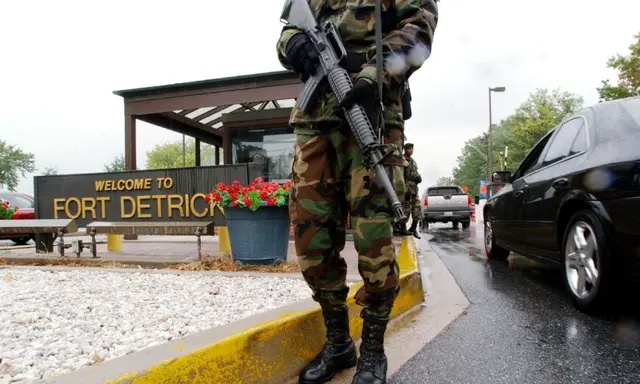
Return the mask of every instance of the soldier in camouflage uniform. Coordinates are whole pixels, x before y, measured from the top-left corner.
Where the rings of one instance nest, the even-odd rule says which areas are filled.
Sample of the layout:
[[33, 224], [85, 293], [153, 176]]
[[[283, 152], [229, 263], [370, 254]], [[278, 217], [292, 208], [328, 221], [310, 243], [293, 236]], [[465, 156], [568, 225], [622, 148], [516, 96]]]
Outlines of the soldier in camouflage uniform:
[[[296, 135], [295, 155], [292, 167], [292, 191], [289, 204], [290, 216], [293, 224], [296, 252], [303, 275], [312, 290], [314, 299], [320, 304], [327, 329], [326, 342], [321, 353], [301, 371], [299, 378], [301, 384], [326, 383], [340, 370], [358, 365], [353, 384], [381, 384], [386, 382], [387, 360], [384, 352], [383, 341], [391, 309], [399, 289], [398, 269], [392, 237], [392, 220], [389, 203], [382, 188], [375, 183], [375, 173], [363, 167], [363, 155], [340, 110], [358, 103], [363, 106], [373, 124], [379, 120], [375, 57], [374, 0], [308, 0], [318, 23], [333, 20], [349, 53], [341, 64], [351, 75], [354, 86], [340, 105], [327, 86], [308, 114], [294, 107], [289, 121]], [[382, 0], [383, 49], [386, 65], [383, 84], [384, 119], [385, 123], [384, 142], [393, 151], [384, 164], [401, 203], [405, 190], [403, 173], [406, 166], [402, 153], [404, 124], [402, 102], [405, 81], [412, 72], [420, 68], [430, 53], [438, 16], [437, 0]], [[356, 294], [356, 302], [362, 306], [361, 316], [364, 320], [359, 360], [349, 330], [346, 300], [349, 289], [345, 283], [347, 266], [340, 253], [345, 248], [346, 218], [350, 211], [354, 242], [358, 255], [358, 268], [365, 284]], [[284, 67], [298, 73], [303, 81], [313, 74], [318, 63], [318, 55], [306, 34], [290, 25], [285, 25], [277, 43], [278, 59]]]
[[406, 143], [404, 146], [404, 157], [408, 164], [408, 165], [405, 169], [404, 177], [406, 190], [403, 209], [407, 217], [411, 216], [412, 222], [411, 227], [406, 231], [410, 234], [419, 239], [421, 238], [417, 230], [418, 225], [420, 220], [422, 220], [422, 209], [418, 195], [418, 184], [420, 184], [422, 180], [418, 170], [417, 162], [412, 158], [414, 144], [410, 143]]

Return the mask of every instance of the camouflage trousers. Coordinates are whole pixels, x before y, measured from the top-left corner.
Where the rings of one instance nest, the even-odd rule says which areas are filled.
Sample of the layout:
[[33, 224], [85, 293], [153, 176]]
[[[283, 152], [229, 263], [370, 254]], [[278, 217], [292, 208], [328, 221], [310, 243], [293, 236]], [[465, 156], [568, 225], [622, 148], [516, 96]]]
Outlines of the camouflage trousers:
[[[292, 166], [292, 190], [289, 203], [290, 217], [293, 223], [296, 253], [302, 273], [313, 294], [314, 301], [334, 307], [345, 307], [349, 289], [346, 284], [347, 265], [340, 253], [345, 248], [347, 214], [350, 213], [355, 248], [358, 253], [358, 270], [365, 284], [355, 293], [356, 302], [373, 313], [388, 313], [399, 291], [399, 269], [396, 260], [389, 201], [382, 188], [375, 183], [375, 173], [363, 167], [363, 156], [355, 138], [346, 124], [334, 123], [325, 123], [323, 127], [296, 128], [295, 155]], [[400, 129], [390, 129], [384, 142], [395, 145], [397, 149], [386, 160], [385, 167], [402, 204], [404, 197], [404, 161], [402, 157], [403, 134]]]
[[418, 221], [423, 219], [421, 202], [418, 197], [418, 193], [412, 192], [406, 192], [403, 208], [406, 216], [412, 218], [412, 221]]

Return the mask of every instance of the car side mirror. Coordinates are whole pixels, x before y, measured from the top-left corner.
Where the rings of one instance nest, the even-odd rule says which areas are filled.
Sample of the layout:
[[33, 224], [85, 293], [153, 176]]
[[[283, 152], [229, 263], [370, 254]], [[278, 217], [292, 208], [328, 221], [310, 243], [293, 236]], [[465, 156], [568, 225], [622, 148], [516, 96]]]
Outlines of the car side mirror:
[[512, 175], [510, 171], [499, 171], [493, 173], [491, 179], [493, 183], [510, 183], [511, 181], [511, 177]]
[[480, 198], [477, 194], [474, 198], [474, 204], [477, 205], [478, 205], [480, 201]]

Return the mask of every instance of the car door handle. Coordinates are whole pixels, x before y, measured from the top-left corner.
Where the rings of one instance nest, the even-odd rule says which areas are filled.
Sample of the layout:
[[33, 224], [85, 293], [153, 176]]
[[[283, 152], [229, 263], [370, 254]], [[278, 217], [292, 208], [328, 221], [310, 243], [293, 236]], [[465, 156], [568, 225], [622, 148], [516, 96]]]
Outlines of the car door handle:
[[563, 189], [568, 187], [569, 185], [569, 180], [566, 178], [560, 178], [555, 180], [554, 180], [551, 185], [554, 189]]
[[515, 190], [513, 195], [517, 198], [517, 197], [521, 197], [524, 193], [525, 192], [521, 189], [519, 190]]

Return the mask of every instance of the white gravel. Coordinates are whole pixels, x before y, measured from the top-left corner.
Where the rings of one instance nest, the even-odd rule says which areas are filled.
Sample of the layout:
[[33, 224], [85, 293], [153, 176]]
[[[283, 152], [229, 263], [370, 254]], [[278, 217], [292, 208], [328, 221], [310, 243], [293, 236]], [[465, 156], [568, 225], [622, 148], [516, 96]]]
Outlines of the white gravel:
[[0, 269], [0, 384], [13, 383], [29, 383], [117, 357], [190, 334], [227, 323], [310, 297], [310, 291], [303, 280], [272, 277], [232, 277], [195, 274], [166, 274], [110, 272], [94, 270], [55, 271], [12, 269]]

